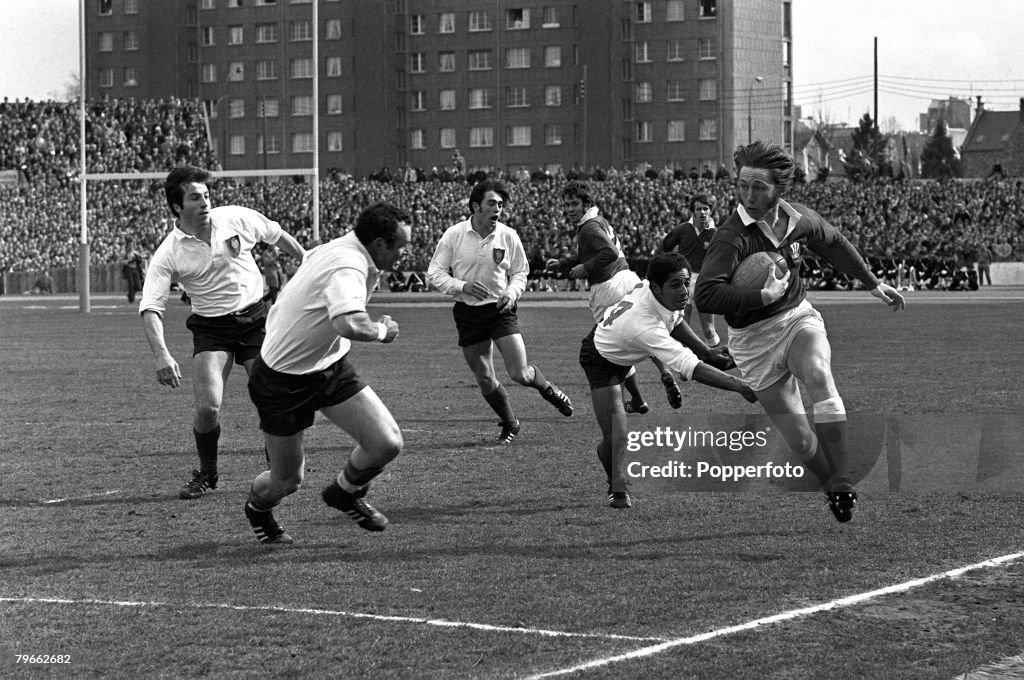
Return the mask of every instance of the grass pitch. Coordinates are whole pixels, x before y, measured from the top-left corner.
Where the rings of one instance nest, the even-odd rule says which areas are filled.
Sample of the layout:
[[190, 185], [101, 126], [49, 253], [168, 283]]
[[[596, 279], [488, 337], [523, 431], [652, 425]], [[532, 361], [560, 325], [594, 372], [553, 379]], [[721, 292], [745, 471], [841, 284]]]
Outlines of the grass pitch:
[[[224, 405], [220, 488], [200, 501], [179, 501], [176, 492], [196, 463], [191, 436], [190, 336], [184, 326], [186, 308], [174, 307], [166, 319], [169, 345], [187, 377], [177, 392], [158, 386], [136, 311], [117, 299], [96, 298], [91, 315], [79, 314], [75, 300], [55, 298], [0, 299], [1, 428], [0, 485], [0, 677], [27, 677], [42, 664], [18, 663], [18, 655], [66, 655], [70, 663], [45, 665], [58, 677], [196, 677], [525, 678], [598, 662], [566, 677], [733, 678], [751, 674], [781, 678], [947, 678], [1023, 651], [1024, 565], [1018, 560], [858, 603], [697, 641], [689, 638], [1022, 551], [1022, 465], [1019, 461], [1024, 403], [1018, 360], [1024, 351], [1024, 298], [986, 293], [913, 295], [905, 312], [895, 315], [860, 292], [814, 297], [829, 329], [836, 379], [852, 419], [861, 418], [886, 445], [861, 486], [861, 502], [851, 524], [836, 524], [818, 494], [788, 492], [771, 483], [715, 486], [712, 492], [636, 479], [632, 511], [604, 508], [605, 479], [593, 451], [599, 436], [576, 352], [591, 322], [582, 296], [526, 297], [519, 311], [530, 360], [572, 397], [577, 412], [567, 420], [526, 387], [508, 386], [524, 430], [510, 448], [491, 445], [499, 430], [460, 355], [448, 304], [433, 296], [377, 296], [374, 309], [397, 319], [403, 332], [395, 345], [356, 345], [354, 365], [391, 408], [405, 434], [406, 449], [374, 486], [370, 499], [393, 523], [383, 534], [369, 534], [321, 503], [318, 492], [340, 468], [352, 441], [326, 421], [307, 432], [307, 482], [276, 513], [297, 544], [275, 550], [258, 545], [241, 510], [247, 488], [264, 463], [261, 439], [240, 367], [231, 376]], [[630, 428], [641, 431], [758, 414], [736, 395], [685, 384], [683, 410], [669, 409], [653, 368], [639, 367], [651, 414], [630, 417]]]

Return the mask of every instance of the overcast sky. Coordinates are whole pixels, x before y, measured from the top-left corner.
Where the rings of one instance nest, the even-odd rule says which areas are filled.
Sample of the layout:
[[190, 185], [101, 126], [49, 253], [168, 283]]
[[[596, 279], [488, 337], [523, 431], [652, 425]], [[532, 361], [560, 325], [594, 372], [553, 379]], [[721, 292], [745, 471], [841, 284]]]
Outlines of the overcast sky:
[[[1020, 0], [793, 0], [794, 60], [794, 102], [803, 105], [803, 114], [833, 123], [855, 123], [866, 111], [873, 114], [873, 41], [877, 35], [879, 58], [879, 123], [884, 127], [891, 117], [905, 130], [916, 130], [918, 114], [924, 112], [931, 100], [981, 95], [989, 109], [1016, 109], [1024, 91], [1024, 60], [1018, 43], [1024, 38], [1024, 3]], [[0, 97], [44, 99], [60, 95], [78, 70], [78, 0], [0, 0], [0, 64]]]

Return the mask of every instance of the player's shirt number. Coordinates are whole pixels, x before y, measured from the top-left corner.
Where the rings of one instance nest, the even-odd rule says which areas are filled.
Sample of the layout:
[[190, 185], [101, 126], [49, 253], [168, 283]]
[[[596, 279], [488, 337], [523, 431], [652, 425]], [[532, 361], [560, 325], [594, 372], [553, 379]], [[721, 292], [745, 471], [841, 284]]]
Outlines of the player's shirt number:
[[622, 300], [609, 312], [605, 316], [602, 322], [602, 327], [609, 327], [620, 316], [633, 307], [633, 302], [626, 300]]

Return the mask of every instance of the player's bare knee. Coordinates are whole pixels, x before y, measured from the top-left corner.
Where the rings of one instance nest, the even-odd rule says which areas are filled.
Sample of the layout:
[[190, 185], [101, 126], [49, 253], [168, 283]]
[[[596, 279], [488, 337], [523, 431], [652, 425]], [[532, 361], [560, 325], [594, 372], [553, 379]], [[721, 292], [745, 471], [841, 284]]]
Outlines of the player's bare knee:
[[510, 378], [515, 382], [521, 385], [528, 386], [532, 385], [534, 376], [531, 367], [527, 366], [522, 368], [517, 368], [510, 371]]

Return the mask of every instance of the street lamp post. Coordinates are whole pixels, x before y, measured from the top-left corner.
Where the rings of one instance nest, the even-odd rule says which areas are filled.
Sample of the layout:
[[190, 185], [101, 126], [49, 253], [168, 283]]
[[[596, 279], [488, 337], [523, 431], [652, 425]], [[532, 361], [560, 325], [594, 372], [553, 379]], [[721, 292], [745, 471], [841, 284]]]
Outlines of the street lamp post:
[[764, 78], [761, 76], [756, 76], [754, 81], [748, 88], [748, 144], [752, 143], [752, 91], [754, 86], [759, 83], [763, 82]]

